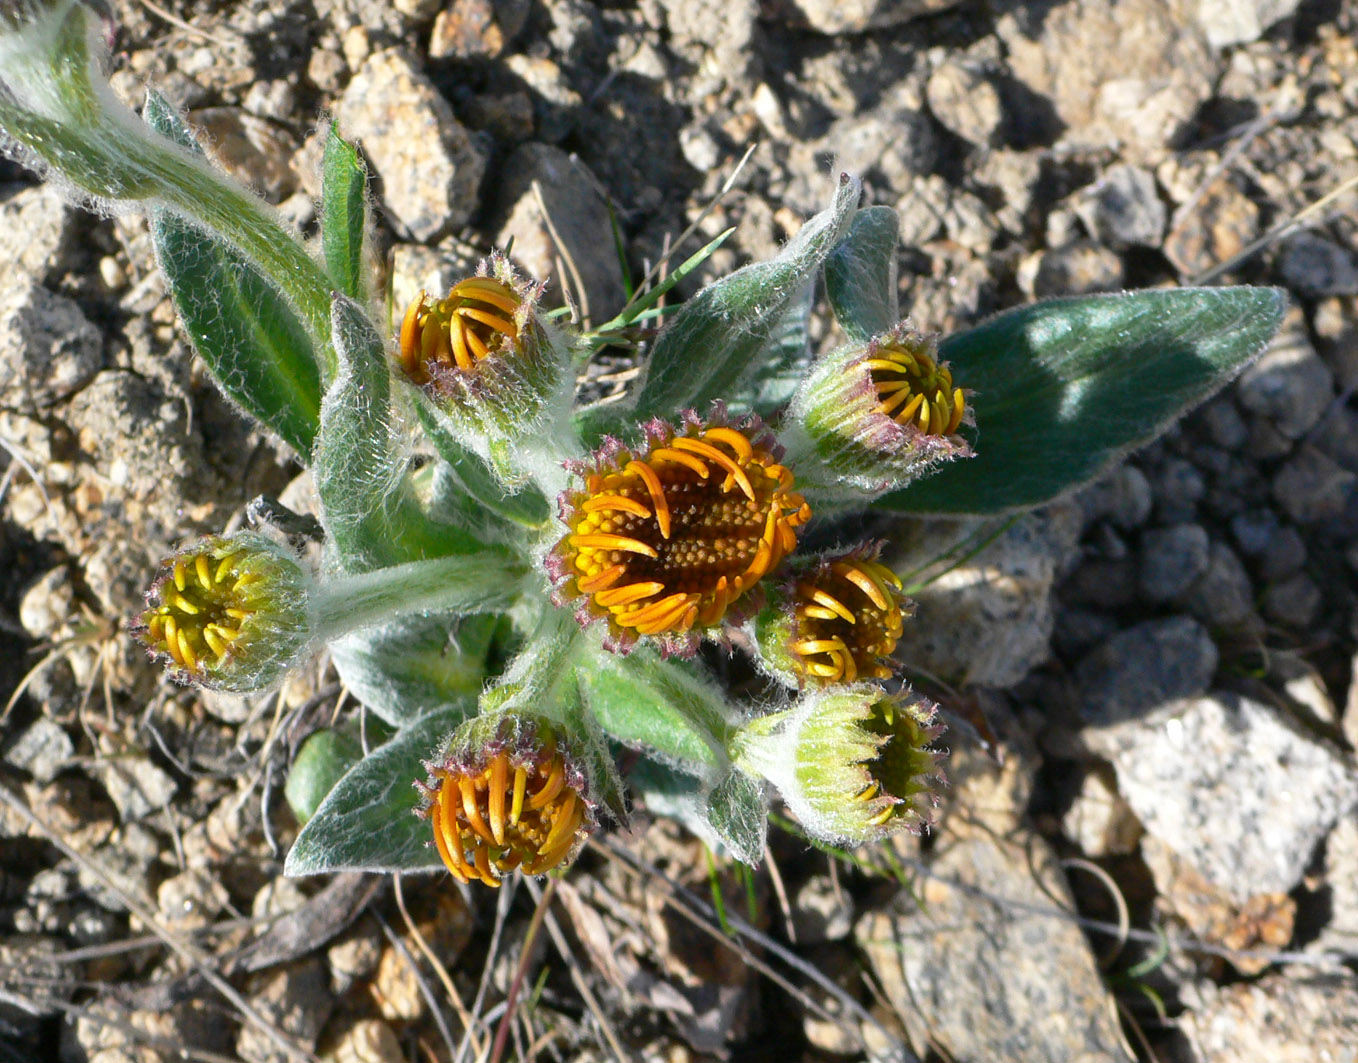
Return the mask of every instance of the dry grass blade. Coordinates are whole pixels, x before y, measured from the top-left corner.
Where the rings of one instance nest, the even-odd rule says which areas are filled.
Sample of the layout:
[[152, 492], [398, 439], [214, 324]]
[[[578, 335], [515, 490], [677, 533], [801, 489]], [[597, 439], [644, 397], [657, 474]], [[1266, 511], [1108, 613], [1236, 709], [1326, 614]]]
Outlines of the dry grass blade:
[[447, 969], [434, 952], [410, 915], [403, 895], [402, 874], [398, 872], [393, 877], [395, 898], [404, 923], [417, 947], [433, 969], [459, 1018], [464, 1031], [464, 1037], [471, 1038], [477, 1055], [481, 1056], [484, 1052], [484, 1045], [476, 1036], [474, 1019], [463, 1002]]
[[1130, 930], [1130, 914], [1124, 894], [1107, 871], [1091, 861], [1080, 858], [1068, 858], [1061, 861], [1061, 866], [1066, 869], [1077, 869], [1082, 870], [1098, 879], [1112, 899], [1117, 911], [1119, 932], [1105, 954], [1099, 958], [1100, 969], [1106, 971], [1115, 963], [1126, 944]]
[[288, 1059], [319, 1063], [317, 1057], [290, 1040], [218, 973], [212, 959], [166, 928], [152, 911], [114, 880], [103, 868], [68, 843], [61, 835], [29, 809], [25, 803], [5, 787], [0, 786], [0, 800], [29, 825], [44, 836], [66, 856], [85, 870], [109, 890], [163, 942], [184, 960], [200, 971], [203, 978], [280, 1049]]
[[437, 998], [415, 959], [401, 938], [381, 915], [374, 910], [373, 914], [388, 942], [398, 953], [414, 974], [416, 982], [438, 1028], [450, 1055], [456, 1052], [456, 1043], [448, 1026]]

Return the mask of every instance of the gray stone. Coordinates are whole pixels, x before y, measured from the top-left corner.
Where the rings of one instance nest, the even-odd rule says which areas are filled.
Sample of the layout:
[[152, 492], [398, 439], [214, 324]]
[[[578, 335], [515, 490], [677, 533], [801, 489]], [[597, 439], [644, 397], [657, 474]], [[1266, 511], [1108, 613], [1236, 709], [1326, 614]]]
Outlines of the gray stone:
[[1342, 817], [1327, 837], [1324, 866], [1324, 881], [1329, 893], [1330, 918], [1315, 944], [1316, 949], [1338, 951], [1358, 955], [1358, 810], [1354, 810]]
[[75, 302], [50, 291], [22, 273], [0, 291], [0, 406], [29, 410], [48, 407], [74, 393], [90, 381], [103, 363], [102, 339], [98, 330], [89, 322]]
[[1245, 409], [1271, 420], [1279, 432], [1290, 439], [1300, 439], [1321, 419], [1330, 403], [1334, 392], [1334, 376], [1315, 350], [1306, 334], [1305, 323], [1298, 314], [1274, 340], [1264, 355], [1242, 374], [1236, 386], [1237, 399]]
[[[912, 178], [922, 177], [932, 169], [938, 157], [938, 137], [927, 117], [918, 108], [892, 102], [870, 111], [835, 120], [824, 139], [826, 146], [835, 153], [838, 166], [848, 172], [862, 174], [880, 173], [891, 186], [905, 189], [902, 205], [896, 209], [905, 210], [910, 201], [919, 199], [930, 205], [940, 222], [952, 190], [945, 182], [936, 182], [917, 188]], [[907, 243], [920, 243], [930, 238], [931, 234], [913, 236]]]
[[1150, 516], [1153, 505], [1152, 489], [1145, 475], [1134, 465], [1120, 464], [1075, 496], [1083, 510], [1086, 527], [1100, 520], [1107, 520], [1119, 528], [1129, 530], [1141, 527]]
[[1176, 1024], [1196, 1047], [1192, 1063], [1356, 1063], [1358, 1059], [1358, 987], [1351, 977], [1338, 979], [1298, 978], [1272, 973], [1257, 982], [1242, 983], [1215, 989], [1207, 982], [1201, 1003], [1178, 1017]]
[[[309, 1050], [314, 1048], [317, 1037], [334, 1007], [324, 960], [312, 958], [263, 975], [255, 982], [250, 994], [250, 1002], [289, 1039]], [[236, 1051], [245, 1063], [290, 1063], [290, 1056], [253, 1023], [244, 1023], [236, 1042]]]
[[1241, 512], [1231, 519], [1231, 532], [1239, 548], [1247, 557], [1256, 558], [1262, 555], [1281, 530], [1281, 524], [1277, 516], [1271, 509], [1252, 509]]
[[1247, 443], [1249, 434], [1248, 426], [1234, 403], [1229, 396], [1222, 396], [1203, 407], [1196, 415], [1202, 422], [1214, 444], [1228, 451], [1238, 451]]
[[337, 105], [337, 115], [343, 134], [358, 141], [381, 181], [382, 200], [396, 229], [407, 237], [426, 242], [466, 223], [479, 207], [478, 188], [487, 163], [436, 87], [420, 72], [417, 62], [402, 49], [388, 49], [370, 56], [352, 80]]
[[1299, 525], [1333, 520], [1343, 514], [1351, 497], [1358, 489], [1358, 477], [1312, 446], [1302, 446], [1277, 472], [1272, 482], [1272, 493], [1285, 513]]
[[1229, 546], [1219, 541], [1213, 541], [1210, 546], [1206, 571], [1185, 597], [1184, 603], [1196, 618], [1212, 629], [1233, 628], [1251, 624], [1255, 621], [1254, 602], [1255, 592], [1241, 560]]
[[1312, 438], [1319, 449], [1348, 471], [1358, 473], [1358, 412], [1347, 405], [1332, 405], [1328, 413], [1321, 421]]
[[[132, 823], [123, 827], [91, 855], [93, 863], [127, 895], [151, 908], [150, 877], [161, 849], [161, 843], [153, 833], [140, 824]], [[77, 871], [78, 882], [96, 904], [110, 912], [123, 912], [128, 910], [125, 902], [118, 892], [110, 889], [83, 864]]]
[[25, 631], [36, 639], [53, 640], [62, 633], [77, 614], [71, 571], [64, 564], [48, 571], [23, 592], [19, 607], [19, 619]]
[[990, 146], [999, 142], [1005, 119], [1001, 98], [995, 84], [983, 71], [968, 63], [950, 59], [935, 68], [927, 83], [926, 96], [931, 112], [942, 125], [957, 136], [973, 145]]
[[63, 728], [47, 718], [40, 718], [21, 734], [11, 747], [4, 754], [5, 761], [17, 768], [29, 772], [37, 782], [45, 784], [51, 781], [57, 775], [74, 752], [74, 744]]
[[56, 188], [50, 182], [32, 186], [0, 186], [0, 233], [0, 261], [11, 264], [24, 274], [41, 283], [57, 280], [65, 270], [73, 236], [76, 231], [75, 212], [65, 204]]
[[1312, 319], [1312, 325], [1320, 345], [1321, 353], [1334, 373], [1341, 389], [1358, 388], [1358, 297], [1334, 297], [1316, 302]]
[[797, 943], [809, 945], [842, 940], [851, 932], [856, 913], [853, 897], [839, 884], [826, 875], [813, 875], [800, 886], [791, 900], [791, 917]]
[[1106, 767], [1089, 770], [1083, 777], [1081, 788], [1061, 821], [1063, 833], [1078, 846], [1084, 855], [1095, 859], [1115, 855], [1124, 855], [1134, 852], [1143, 832], [1141, 825], [1130, 808], [1118, 793]]
[[1195, 519], [1198, 503], [1206, 492], [1206, 482], [1200, 470], [1188, 460], [1177, 457], [1169, 457], [1153, 470], [1151, 479], [1157, 512], [1161, 522], [1167, 525], [1190, 522]]
[[1091, 749], [1111, 762], [1117, 773], [1118, 789], [1146, 830], [1240, 903], [1258, 894], [1288, 892], [1299, 882], [1314, 849], [1341, 814], [1358, 802], [1358, 777], [1338, 753], [1309, 736], [1264, 704], [1226, 692], [1167, 702], [1148, 714], [1085, 730], [1084, 739]]
[[523, 54], [512, 54], [503, 59], [504, 66], [531, 91], [534, 109], [534, 121], [537, 139], [547, 143], [555, 143], [563, 139], [575, 125], [575, 113], [584, 100], [570, 83], [558, 64], [548, 58]]
[[1258, 236], [1260, 227], [1259, 207], [1230, 180], [1224, 177], [1213, 182], [1186, 216], [1175, 218], [1163, 248], [1166, 256], [1183, 277], [1190, 279], [1236, 256]]
[[[1049, 659], [1052, 624], [1051, 588], [1056, 577], [1074, 558], [1079, 530], [1079, 510], [1073, 503], [1059, 502], [1024, 516], [977, 555], [940, 576], [915, 594], [918, 610], [899, 652], [913, 665], [934, 675], [977, 686], [1007, 687], [1023, 678], [1031, 669]], [[896, 571], [911, 571], [936, 560], [944, 551], [979, 531], [977, 522], [920, 521], [903, 532], [890, 546], [887, 561]]]
[[1280, 279], [1290, 288], [1304, 297], [1311, 298], [1358, 294], [1358, 267], [1352, 254], [1331, 241], [1311, 233], [1302, 233], [1290, 239], [1283, 247], [1278, 266]]
[[1046, 5], [1031, 13], [1024, 7], [1006, 8], [995, 23], [1014, 77], [1034, 93], [1048, 98], [1065, 128], [1065, 142], [1093, 148], [1119, 147], [1130, 162], [1160, 152], [1213, 94], [1217, 63], [1202, 33], [1189, 19], [1188, 0], [1128, 0], [1113, 6], [1102, 0], [1075, 0], [1069, 3]]
[[123, 824], [138, 820], [167, 805], [178, 787], [173, 777], [152, 763], [143, 755], [129, 755], [117, 758], [106, 758], [93, 765], [91, 770], [104, 786], [117, 809]]
[[1288, 627], [1302, 629], [1309, 627], [1314, 620], [1322, 603], [1321, 590], [1306, 572], [1299, 572], [1268, 586], [1263, 593], [1262, 609], [1266, 618]]
[[[607, 320], [622, 306], [623, 292], [621, 269], [616, 254], [600, 252], [600, 242], [611, 231], [607, 205], [584, 164], [551, 145], [532, 143], [521, 146], [505, 161], [498, 174], [497, 245], [504, 246], [513, 239], [513, 257], [535, 280], [550, 280], [557, 291], [567, 285], [585, 313], [596, 323]], [[562, 277], [557, 265], [566, 257], [578, 271]], [[563, 246], [558, 249], [552, 230]]]
[[1218, 652], [1209, 634], [1198, 622], [1184, 615], [1144, 622], [1118, 633], [1079, 662], [1074, 672], [1082, 718], [1094, 727], [1105, 727], [1139, 718], [1170, 701], [1197, 696], [1206, 690], [1218, 663]]
[[504, 50], [506, 43], [505, 35], [497, 20], [495, 6], [491, 0], [453, 0], [453, 2], [439, 11], [431, 30], [428, 47], [430, 59], [452, 59], [495, 58]]
[[1077, 210], [1091, 233], [1101, 242], [1117, 250], [1141, 246], [1158, 248], [1163, 238], [1167, 219], [1166, 207], [1159, 197], [1154, 176], [1148, 170], [1128, 165], [1115, 165], [1107, 170], [1101, 179], [1084, 194], [1077, 206]]
[[1209, 536], [1201, 525], [1183, 524], [1169, 528], [1148, 530], [1142, 536], [1140, 554], [1139, 585], [1144, 598], [1156, 603], [1169, 603], [1182, 595], [1206, 572], [1209, 562]]
[[1040, 251], [1020, 262], [1017, 279], [1020, 289], [1033, 298], [1072, 294], [1088, 294], [1121, 289], [1125, 284], [1125, 271], [1121, 258], [1110, 249], [1089, 241], [1079, 241], [1061, 247]]
[[216, 874], [205, 869], [198, 868], [184, 871], [165, 880], [157, 890], [158, 909], [166, 925], [182, 934], [206, 927], [229, 903], [229, 895]]
[[755, 21], [759, 13], [757, 0], [658, 0], [665, 11], [665, 19], [672, 43], [678, 50], [695, 49], [716, 53], [727, 68], [727, 75], [738, 75], [744, 72], [753, 38]]
[[1219, 49], [1256, 40], [1275, 23], [1294, 14], [1300, 5], [1300, 0], [1198, 0], [1196, 16], [1210, 44]]
[[956, 5], [961, 0], [787, 0], [775, 9], [786, 13], [789, 20], [824, 34], [857, 34], [867, 30], [899, 25], [918, 17], [943, 11]]
[[1023, 830], [1011, 839], [981, 835], [941, 845], [926, 877], [917, 886], [925, 907], [918, 908], [903, 891], [889, 908], [864, 915], [854, 933], [889, 1004], [921, 1054], [931, 1047], [950, 1059], [1023, 1061], [1033, 1063], [1128, 1063], [1111, 1006], [1084, 936], [1068, 914], [1074, 906], [1053, 851], [1038, 835]]

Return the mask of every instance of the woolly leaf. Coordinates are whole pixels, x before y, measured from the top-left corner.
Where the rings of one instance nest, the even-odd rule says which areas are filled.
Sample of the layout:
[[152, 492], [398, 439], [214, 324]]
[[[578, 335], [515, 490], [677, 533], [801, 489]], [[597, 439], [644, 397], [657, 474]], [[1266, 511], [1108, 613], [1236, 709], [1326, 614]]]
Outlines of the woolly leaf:
[[763, 784], [739, 771], [732, 770], [708, 793], [705, 812], [707, 821], [726, 847], [736, 859], [750, 866], [756, 866], [763, 860], [767, 831], [767, 812]]
[[896, 255], [899, 236], [899, 224], [895, 210], [884, 206], [870, 206], [856, 213], [845, 238], [829, 255], [825, 267], [827, 296], [841, 328], [852, 343], [863, 344], [899, 322]]
[[364, 247], [367, 219], [366, 186], [367, 172], [355, 148], [340, 137], [333, 121], [327, 135], [322, 164], [321, 241], [326, 270], [338, 290], [356, 300], [364, 295]]
[[967, 389], [978, 429], [965, 431], [978, 453], [971, 460], [949, 464], [930, 477], [875, 503], [894, 511], [947, 514], [991, 514], [1042, 504], [1095, 478], [1129, 450], [1156, 437], [1178, 417], [1221, 387], [1254, 359], [1277, 332], [1286, 304], [1281, 289], [1237, 287], [1229, 288], [1163, 290], [1057, 299], [1003, 313], [978, 327], [943, 340], [939, 355], [951, 365], [955, 383]]

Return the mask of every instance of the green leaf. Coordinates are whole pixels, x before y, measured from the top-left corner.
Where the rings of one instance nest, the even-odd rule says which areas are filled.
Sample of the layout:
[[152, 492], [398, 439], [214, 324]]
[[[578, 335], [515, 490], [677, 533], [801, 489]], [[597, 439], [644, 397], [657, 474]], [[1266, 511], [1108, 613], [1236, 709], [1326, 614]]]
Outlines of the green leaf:
[[346, 730], [332, 728], [318, 731], [307, 738], [293, 760], [284, 789], [284, 795], [299, 823], [306, 823], [342, 776], [362, 759], [362, 747], [358, 737]]
[[862, 345], [900, 321], [897, 287], [897, 248], [899, 240], [899, 224], [896, 211], [886, 206], [871, 206], [861, 210], [854, 216], [847, 235], [828, 257], [825, 266], [827, 296], [837, 320], [850, 342]]
[[809, 220], [773, 260], [749, 265], [708, 286], [686, 302], [656, 340], [634, 412], [638, 420], [653, 416], [671, 417], [683, 407], [705, 408], [711, 401], [728, 397], [764, 353], [789, 304], [798, 297], [847, 230], [860, 194], [860, 183], [844, 174], [832, 206]]
[[474, 709], [473, 700], [447, 708], [415, 721], [348, 771], [334, 787], [302, 829], [286, 859], [284, 873], [290, 877], [344, 871], [388, 872], [435, 869], [443, 865], [432, 844], [431, 824], [414, 813], [421, 797], [413, 782], [424, 781], [428, 774], [421, 761], [437, 756], [441, 744]]
[[580, 686], [590, 713], [606, 735], [633, 748], [646, 749], [694, 774], [711, 778], [726, 769], [725, 743], [731, 725], [726, 717], [725, 696], [711, 684], [696, 676], [688, 666], [661, 658], [648, 647], [639, 647], [626, 658], [599, 648], [593, 659], [579, 669]]
[[486, 680], [488, 655], [500, 621], [495, 615], [459, 618], [447, 616], [408, 617], [336, 639], [328, 645], [338, 673], [352, 694], [384, 721], [394, 726], [404, 726], [436, 709], [478, 696]]
[[762, 783], [737, 770], [733, 770], [708, 793], [705, 809], [707, 821], [726, 847], [736, 859], [749, 866], [756, 866], [763, 860], [767, 833], [767, 808]]
[[[151, 211], [151, 230], [159, 262], [185, 330], [218, 385], [229, 398], [288, 443], [304, 460], [309, 459], [318, 429], [321, 386], [314, 350], [306, 328], [287, 300], [231, 246], [171, 212], [158, 208]], [[199, 150], [190, 130], [162, 97], [149, 90], [143, 115], [149, 126], [183, 146]]]
[[811, 277], [803, 286], [801, 290], [788, 304], [770, 332], [765, 356], [757, 360], [749, 381], [731, 396], [730, 405], [735, 409], [751, 409], [768, 419], [791, 399], [811, 362], [809, 323], [815, 292], [815, 278]]
[[322, 163], [321, 240], [326, 270], [338, 290], [358, 301], [364, 296], [364, 268], [367, 215], [366, 189], [367, 171], [355, 148], [340, 137], [336, 123], [332, 122], [329, 128]]
[[347, 297], [336, 292], [331, 315], [338, 371], [323, 401], [313, 474], [323, 511], [322, 520], [331, 547], [346, 572], [363, 572], [419, 558], [478, 551], [480, 544], [465, 532], [450, 525], [435, 524], [422, 512], [409, 487], [404, 454], [393, 434], [389, 373], [383, 341], [361, 307]]
[[1281, 289], [1237, 287], [1153, 291], [1056, 299], [1003, 313], [977, 328], [945, 339], [939, 355], [951, 364], [955, 383], [975, 392], [967, 399], [975, 413], [977, 431], [968, 431], [978, 456], [949, 464], [930, 477], [878, 501], [875, 505], [900, 512], [986, 515], [1042, 504], [1095, 478], [1129, 450], [1156, 437], [1179, 416], [1224, 385], [1260, 353], [1279, 328], [1286, 300]]

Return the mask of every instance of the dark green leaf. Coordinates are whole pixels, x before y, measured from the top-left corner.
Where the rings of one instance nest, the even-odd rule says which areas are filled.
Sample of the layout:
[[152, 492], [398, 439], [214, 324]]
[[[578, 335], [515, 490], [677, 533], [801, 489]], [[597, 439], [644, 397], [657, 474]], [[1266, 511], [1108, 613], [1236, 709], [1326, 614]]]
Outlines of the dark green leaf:
[[773, 331], [778, 327], [790, 302], [798, 297], [847, 230], [860, 194], [859, 182], [843, 176], [832, 207], [808, 220], [799, 233], [770, 261], [747, 266], [710, 285], [686, 302], [657, 339], [638, 398], [635, 412], [638, 420], [651, 416], [672, 417], [683, 407], [705, 408], [714, 400], [727, 398], [750, 371], [756, 359], [764, 357]]
[[800, 293], [788, 303], [781, 317], [771, 330], [765, 355], [757, 361], [749, 380], [730, 398], [732, 409], [752, 409], [764, 417], [770, 417], [791, 399], [806, 372], [811, 359], [809, 332], [810, 317], [815, 291], [815, 277], [804, 284]]
[[285, 862], [284, 874], [295, 876], [344, 871], [391, 872], [439, 868], [442, 863], [432, 844], [432, 826], [413, 811], [421, 801], [413, 782], [424, 781], [428, 773], [421, 761], [435, 757], [443, 742], [475, 708], [471, 698], [465, 704], [441, 710], [415, 721], [348, 771], [327, 796], [299, 834]]
[[284, 795], [298, 822], [304, 824], [313, 816], [317, 808], [343, 775], [362, 759], [362, 747], [357, 735], [340, 729], [330, 728], [313, 733], [302, 745], [289, 769]]
[[[151, 228], [159, 262], [184, 328], [216, 382], [232, 400], [289, 444], [304, 460], [310, 457], [318, 428], [321, 386], [314, 350], [305, 326], [282, 295], [231, 246], [169, 212], [157, 208], [151, 214]], [[154, 92], [149, 92], [143, 116], [152, 128], [183, 146], [198, 149], [191, 132], [169, 105]]]
[[355, 300], [364, 296], [364, 270], [366, 223], [366, 170], [355, 148], [343, 140], [332, 121], [327, 137], [322, 165], [321, 237], [326, 269], [337, 289]]
[[1154, 438], [1184, 412], [1217, 390], [1256, 357], [1277, 331], [1285, 306], [1284, 292], [1275, 288], [1230, 288], [1163, 290], [1058, 299], [1006, 312], [975, 329], [949, 337], [941, 344], [940, 357], [951, 363], [955, 383], [975, 392], [968, 400], [976, 415], [975, 458], [950, 464], [906, 490], [886, 496], [876, 504], [896, 511], [950, 514], [990, 514], [1042, 504], [1093, 479], [1127, 451]]
[[899, 225], [896, 211], [886, 206], [871, 206], [859, 211], [854, 217], [847, 236], [829, 255], [825, 267], [827, 296], [841, 328], [852, 343], [864, 344], [899, 321], [896, 266]]
[[757, 866], [763, 859], [767, 833], [767, 811], [762, 784], [739, 771], [733, 770], [707, 794], [706, 819], [726, 847], [736, 859], [750, 866]]

